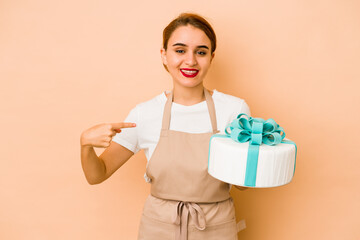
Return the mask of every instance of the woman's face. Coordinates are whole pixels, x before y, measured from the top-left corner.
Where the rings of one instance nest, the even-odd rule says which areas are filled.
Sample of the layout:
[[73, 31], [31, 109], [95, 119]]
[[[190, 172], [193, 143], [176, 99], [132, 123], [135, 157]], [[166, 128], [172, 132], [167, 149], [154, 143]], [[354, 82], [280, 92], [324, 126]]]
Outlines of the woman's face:
[[211, 41], [201, 29], [193, 27], [192, 25], [178, 27], [172, 34], [168, 41], [167, 50], [161, 49], [163, 64], [167, 66], [169, 72], [174, 80], [174, 84], [181, 85], [185, 87], [194, 87], [201, 84], [210, 66], [214, 54], [211, 54]]

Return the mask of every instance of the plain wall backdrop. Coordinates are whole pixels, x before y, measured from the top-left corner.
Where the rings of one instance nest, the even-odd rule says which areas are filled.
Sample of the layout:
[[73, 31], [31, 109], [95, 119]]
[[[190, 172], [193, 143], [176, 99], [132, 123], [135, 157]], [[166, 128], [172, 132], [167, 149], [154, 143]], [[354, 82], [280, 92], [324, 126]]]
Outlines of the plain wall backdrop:
[[[246, 99], [254, 117], [273, 118], [285, 129], [287, 136], [298, 144], [297, 166], [293, 182], [278, 188], [241, 191], [231, 190], [235, 201], [237, 218], [246, 220], [247, 228], [238, 233], [241, 240], [300, 240], [307, 239], [360, 240], [360, 181], [359, 135], [360, 19], [360, 2], [353, 0], [321, 0], [195, 1], [191, 0], [175, 1], [89, 1], [1, 0], [0, 5], [0, 141], [1, 153], [0, 184], [0, 240], [60, 240], [136, 239], [138, 226], [144, 202], [151, 188], [143, 179], [146, 163], [143, 151], [134, 156], [110, 178], [101, 184], [92, 186], [87, 183], [80, 162], [80, 134], [87, 128], [104, 122], [122, 122], [132, 108], [136, 105], [172, 88], [172, 79], [162, 66], [160, 55], [163, 28], [182, 12], [188, 11], [202, 14], [213, 26], [218, 38], [218, 46], [212, 66], [204, 83], [205, 87]], [[104, 150], [96, 149], [98, 155]]]

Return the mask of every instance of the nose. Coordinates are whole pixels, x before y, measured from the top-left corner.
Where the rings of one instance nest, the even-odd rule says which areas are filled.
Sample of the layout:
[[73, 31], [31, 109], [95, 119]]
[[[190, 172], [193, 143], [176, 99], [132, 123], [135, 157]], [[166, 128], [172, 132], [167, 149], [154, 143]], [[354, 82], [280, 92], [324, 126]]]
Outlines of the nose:
[[185, 62], [188, 66], [193, 66], [197, 65], [197, 61], [196, 56], [194, 53], [190, 52], [189, 51], [186, 57]]

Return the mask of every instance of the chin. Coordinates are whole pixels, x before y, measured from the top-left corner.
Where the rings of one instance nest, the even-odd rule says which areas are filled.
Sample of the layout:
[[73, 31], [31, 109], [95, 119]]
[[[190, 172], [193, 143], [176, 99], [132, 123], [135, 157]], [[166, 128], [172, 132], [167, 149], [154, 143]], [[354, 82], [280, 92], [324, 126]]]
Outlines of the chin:
[[173, 81], [176, 82], [177, 85], [180, 85], [184, 87], [195, 87], [199, 85], [200, 84], [202, 84], [203, 80], [202, 80], [198, 78], [187, 78], [183, 76], [179, 76], [178, 78]]
[[191, 82], [187, 81], [186, 82], [182, 81], [176, 81], [177, 85], [180, 85], [184, 87], [191, 88], [196, 87], [201, 84], [202, 84], [203, 81], [195, 81]]

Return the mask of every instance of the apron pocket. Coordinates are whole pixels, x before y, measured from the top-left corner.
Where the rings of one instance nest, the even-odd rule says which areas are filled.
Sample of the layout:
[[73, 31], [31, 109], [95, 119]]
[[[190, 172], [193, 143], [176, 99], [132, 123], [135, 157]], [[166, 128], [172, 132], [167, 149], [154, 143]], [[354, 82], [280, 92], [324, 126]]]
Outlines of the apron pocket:
[[213, 225], [207, 225], [205, 230], [199, 230], [195, 227], [191, 226], [189, 226], [188, 231], [188, 240], [220, 240], [218, 239], [225, 240], [238, 240], [237, 234], [236, 221], [235, 219], [233, 220], [222, 223]]
[[174, 240], [175, 238], [175, 225], [169, 223], [165, 223], [152, 218], [147, 216], [143, 214], [140, 223], [139, 231], [138, 236], [138, 240]]

